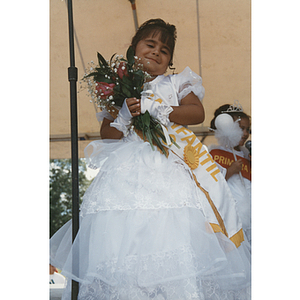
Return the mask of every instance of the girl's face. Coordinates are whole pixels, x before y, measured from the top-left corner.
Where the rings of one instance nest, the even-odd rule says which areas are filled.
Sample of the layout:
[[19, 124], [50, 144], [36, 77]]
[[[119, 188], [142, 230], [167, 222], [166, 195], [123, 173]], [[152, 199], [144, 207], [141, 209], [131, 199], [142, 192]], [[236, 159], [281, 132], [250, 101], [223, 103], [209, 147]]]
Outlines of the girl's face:
[[136, 46], [135, 53], [136, 56], [141, 59], [143, 66], [144, 71], [147, 71], [150, 75], [155, 76], [161, 75], [165, 73], [169, 64], [171, 57], [170, 50], [168, 46], [160, 41], [160, 34], [156, 34], [158, 35], [148, 37], [144, 39], [139, 41]]
[[243, 146], [248, 138], [250, 133], [250, 122], [248, 118], [241, 118], [241, 120], [239, 122], [240, 128], [242, 129], [243, 133], [243, 135], [239, 143], [239, 146]]

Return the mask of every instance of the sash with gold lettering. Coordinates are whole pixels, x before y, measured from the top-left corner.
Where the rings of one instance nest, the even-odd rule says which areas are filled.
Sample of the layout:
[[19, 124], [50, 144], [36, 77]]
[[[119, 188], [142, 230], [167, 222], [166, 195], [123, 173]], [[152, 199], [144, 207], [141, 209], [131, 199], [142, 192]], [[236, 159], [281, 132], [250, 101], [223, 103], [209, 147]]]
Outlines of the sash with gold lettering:
[[[216, 162], [223, 167], [227, 169], [235, 160], [233, 154], [233, 153], [224, 150], [218, 149], [212, 149], [210, 152], [215, 162]], [[243, 160], [242, 161], [242, 168], [241, 173], [243, 177], [251, 181], [251, 166], [250, 161], [240, 156], [236, 155], [237, 159]]]
[[203, 145], [192, 131], [184, 127], [184, 126], [173, 123], [173, 125], [167, 127], [168, 132], [180, 147], [180, 150], [174, 145], [170, 145], [169, 149], [178, 156], [189, 166], [191, 174], [197, 186], [206, 196], [207, 202], [203, 204], [206, 217], [215, 232], [221, 232], [227, 236], [238, 248], [244, 239], [242, 228], [242, 224], [237, 214], [235, 207], [235, 202], [230, 190], [224, 177], [221, 173], [212, 157], [207, 150], [207, 148]]
[[[170, 135], [179, 147], [179, 148], [172, 144], [166, 145], [160, 137], [161, 142], [165, 144], [167, 148], [183, 160], [189, 167], [191, 175], [197, 186], [204, 194], [208, 201], [201, 203], [207, 220], [210, 224], [214, 232], [221, 232], [225, 235], [238, 247], [244, 240], [242, 225], [235, 208], [235, 202], [227, 183], [207, 149], [199, 140], [193, 132], [182, 125], [171, 123], [166, 129], [164, 126], [164, 133]], [[159, 103], [165, 102], [158, 95], [149, 90], [147, 97]], [[143, 139], [141, 132], [135, 130], [139, 137]]]

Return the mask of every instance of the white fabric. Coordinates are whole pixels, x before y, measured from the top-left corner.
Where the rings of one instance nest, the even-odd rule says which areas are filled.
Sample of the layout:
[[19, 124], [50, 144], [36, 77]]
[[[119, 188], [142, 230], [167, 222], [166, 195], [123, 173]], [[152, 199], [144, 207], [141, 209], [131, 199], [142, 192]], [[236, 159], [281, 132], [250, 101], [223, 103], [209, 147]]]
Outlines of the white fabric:
[[203, 99], [205, 93], [205, 89], [202, 85], [202, 78], [191, 70], [189, 67], [186, 67], [182, 73], [178, 74], [165, 76], [163, 75], [158, 76], [152, 81], [145, 85], [144, 90], [152, 90], [156, 97], [162, 100], [162, 103], [171, 106], [178, 106], [183, 98], [192, 92], [199, 98], [199, 101]]
[[110, 126], [115, 128], [123, 133], [125, 137], [128, 135], [129, 129], [131, 125], [131, 122], [132, 116], [129, 109], [127, 105], [126, 99], [125, 99], [116, 119], [115, 118], [114, 122], [110, 123]]
[[160, 104], [159, 102], [155, 102], [151, 97], [152, 91], [148, 89], [141, 97], [141, 113], [143, 114], [147, 111], [149, 112], [151, 116], [157, 119], [165, 126], [171, 125], [170, 124], [169, 115], [173, 110], [173, 108], [168, 105], [164, 104]]
[[52, 284], [54, 285], [49, 285], [49, 299], [52, 300], [61, 300], [66, 288], [63, 284]]
[[60, 300], [66, 287], [66, 281], [65, 277], [60, 274], [56, 272], [54, 272], [54, 274], [49, 275], [49, 288], [50, 300]]
[[[214, 233], [206, 217], [206, 197], [200, 190], [191, 176], [190, 169], [179, 157], [171, 152], [168, 158], [158, 151], [153, 151], [149, 143], [142, 141], [136, 134], [129, 132], [128, 136], [120, 140], [92, 141], [85, 150], [90, 166], [100, 167], [100, 171], [84, 195], [80, 215], [80, 229], [72, 246], [71, 239], [71, 221], [64, 225], [50, 240], [50, 263], [61, 269], [64, 275], [80, 282], [79, 300], [113, 299], [118, 300], [159, 300], [164, 299], [173, 300], [202, 299], [250, 299], [250, 267], [249, 246], [245, 241], [238, 249], [223, 233]], [[152, 87], [162, 95], [166, 87], [167, 96], [162, 99], [169, 105], [179, 105], [177, 93], [171, 78], [162, 76], [151, 82]], [[62, 299], [70, 299], [69, 285]], [[73, 257], [76, 263], [72, 268]], [[169, 91], [173, 97], [168, 97]]]
[[[185, 147], [191, 146], [199, 156], [199, 162], [197, 168], [193, 169], [192, 173], [196, 176], [198, 182], [208, 193], [219, 213], [223, 222], [229, 238], [230, 238], [239, 232], [242, 227], [242, 225], [236, 213], [235, 201], [225, 180], [211, 156], [206, 149], [193, 132], [181, 125], [175, 124], [168, 127], [168, 131], [175, 139], [180, 148], [177, 148], [174, 144], [169, 148], [183, 159], [184, 155]], [[206, 218], [210, 223], [219, 224], [218, 220], [208, 201], [205, 201], [206, 211]], [[227, 205], [223, 204], [227, 201]]]
[[[201, 206], [197, 200], [199, 196], [199, 190], [195, 188], [195, 184], [191, 179], [188, 167], [175, 155], [171, 153], [168, 159], [157, 151], [153, 151], [148, 143], [142, 142], [139, 137], [132, 136], [130, 143], [117, 144], [111, 143], [108, 151], [112, 153], [101, 167], [101, 176], [96, 176], [83, 198], [83, 202], [81, 206], [81, 212], [82, 216], [102, 210], [112, 210], [119, 209], [123, 210], [146, 209], [180, 208], [186, 206], [201, 209]], [[110, 188], [113, 182], [118, 182], [118, 187], [114, 189]], [[175, 180], [165, 180], [171, 173]], [[104, 197], [99, 197], [99, 191], [100, 187]], [[110, 183], [102, 184], [109, 179]], [[105, 156], [105, 153], [101, 153], [97, 158], [101, 155]], [[92, 163], [97, 164], [96, 159]], [[156, 197], [158, 193], [161, 197]]]
[[188, 67], [187, 67], [180, 73], [170, 77], [176, 89], [178, 94], [178, 98], [179, 102], [186, 96], [191, 92], [192, 92], [201, 100], [203, 99], [205, 94], [205, 90], [203, 86], [202, 85], [202, 78]]
[[219, 116], [228, 115], [230, 119], [231, 118], [232, 122], [223, 127], [217, 128], [215, 131], [215, 137], [218, 141], [219, 145], [226, 147], [232, 148], [238, 145], [243, 135], [243, 132], [239, 125], [238, 121], [233, 121], [233, 118], [227, 114], [223, 114]]
[[49, 284], [65, 284], [66, 279], [65, 278], [64, 276], [56, 272], [53, 272], [55, 273], [49, 275]]
[[96, 117], [98, 121], [98, 122], [102, 122], [105, 117], [107, 119], [113, 121], [114, 119], [109, 113], [106, 109], [103, 109], [103, 110], [97, 113], [96, 112]]
[[[243, 176], [244, 186], [239, 175], [240, 174], [233, 174], [227, 181], [228, 185], [235, 200], [237, 205], [236, 205], [239, 217], [241, 219], [244, 232], [250, 244], [251, 244], [251, 181], [244, 177]], [[235, 151], [236, 155], [244, 158], [249, 159], [248, 157], [249, 151], [245, 147], [241, 147], [241, 151]], [[232, 153], [230, 149], [217, 145], [212, 145], [208, 147], [210, 151], [214, 149], [220, 149]], [[221, 171], [224, 177], [226, 176], [227, 169], [223, 167], [216, 163]]]

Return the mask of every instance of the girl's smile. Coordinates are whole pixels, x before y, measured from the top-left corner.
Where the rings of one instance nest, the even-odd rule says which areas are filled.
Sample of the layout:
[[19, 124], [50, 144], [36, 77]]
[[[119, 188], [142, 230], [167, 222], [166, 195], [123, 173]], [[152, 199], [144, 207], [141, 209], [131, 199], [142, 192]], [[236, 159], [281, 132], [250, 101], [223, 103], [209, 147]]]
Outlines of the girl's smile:
[[160, 33], [154, 36], [150, 36], [145, 39], [139, 41], [136, 47], [135, 51], [135, 55], [140, 58], [143, 65], [144, 70], [148, 72], [151, 75], [156, 76], [164, 74], [166, 71], [171, 59], [171, 55], [168, 46], [160, 41]]

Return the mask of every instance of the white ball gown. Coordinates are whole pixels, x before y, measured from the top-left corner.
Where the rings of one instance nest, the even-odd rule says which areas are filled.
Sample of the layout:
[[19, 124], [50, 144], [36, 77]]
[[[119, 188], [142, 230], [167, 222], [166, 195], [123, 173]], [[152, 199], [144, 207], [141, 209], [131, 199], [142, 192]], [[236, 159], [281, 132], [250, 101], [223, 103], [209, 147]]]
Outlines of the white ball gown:
[[[149, 143], [142, 140], [133, 132], [121, 140], [105, 140], [92, 142], [87, 148], [91, 164], [101, 169], [86, 192], [80, 210], [80, 228], [73, 245], [71, 239], [71, 221], [65, 224], [50, 240], [50, 263], [61, 270], [68, 279], [70, 288], [70, 278], [80, 283], [78, 300], [142, 300], [151, 299], [156, 300], [215, 299], [250, 299], [250, 257], [249, 246], [245, 240], [238, 247], [224, 234], [213, 229], [207, 217], [210, 213], [206, 195], [197, 185], [191, 174], [189, 166], [177, 155], [170, 151], [168, 158], [157, 150], [153, 151]], [[67, 286], [63, 299], [70, 299], [70, 290]], [[75, 263], [72, 269], [72, 257]]]

